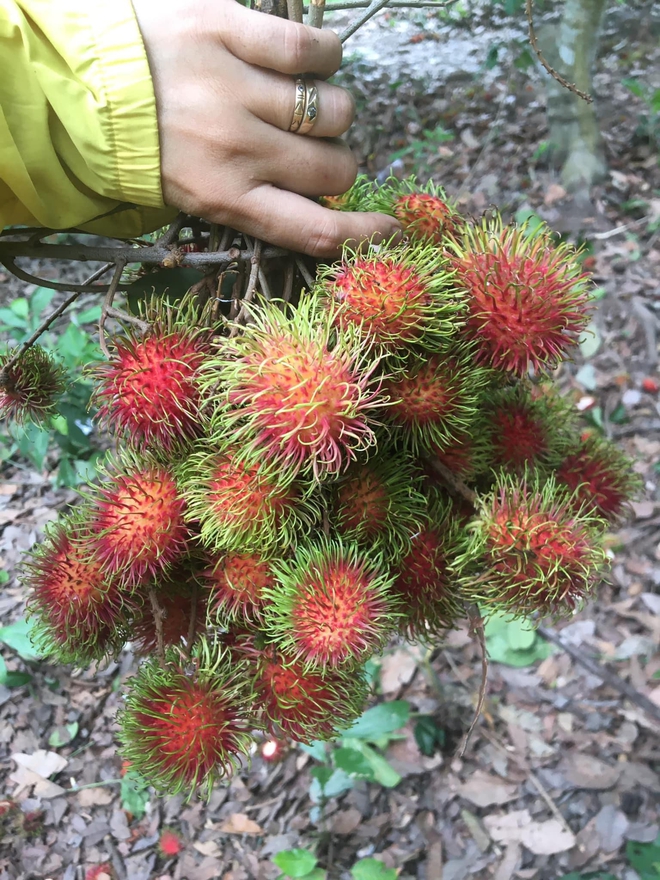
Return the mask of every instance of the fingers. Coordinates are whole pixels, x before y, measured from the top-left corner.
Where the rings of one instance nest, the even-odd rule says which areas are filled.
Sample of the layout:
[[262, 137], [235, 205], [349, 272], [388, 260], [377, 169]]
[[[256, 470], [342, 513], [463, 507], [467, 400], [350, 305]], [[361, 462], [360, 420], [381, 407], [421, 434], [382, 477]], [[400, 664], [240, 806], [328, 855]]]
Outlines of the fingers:
[[240, 205], [242, 228], [260, 238], [273, 244], [317, 257], [333, 258], [340, 254], [342, 245], [347, 242], [354, 246], [371, 239], [387, 240], [401, 230], [400, 224], [393, 218], [382, 214], [333, 211], [299, 195], [278, 189], [267, 184], [256, 188], [242, 198]]
[[233, 0], [226, 4], [213, 0], [208, 10], [211, 16], [216, 9], [216, 31], [224, 44], [230, 52], [247, 63], [286, 74], [313, 73], [325, 80], [339, 69], [342, 57], [342, 48], [337, 34], [329, 29], [319, 29], [247, 9]]

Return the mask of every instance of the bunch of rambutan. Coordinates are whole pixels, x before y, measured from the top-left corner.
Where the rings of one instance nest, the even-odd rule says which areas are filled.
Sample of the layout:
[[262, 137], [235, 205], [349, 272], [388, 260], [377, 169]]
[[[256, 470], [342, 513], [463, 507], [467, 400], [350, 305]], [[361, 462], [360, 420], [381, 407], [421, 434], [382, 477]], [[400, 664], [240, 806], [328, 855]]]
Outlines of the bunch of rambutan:
[[[368, 694], [363, 665], [393, 637], [435, 638], [465, 615], [466, 604], [528, 616], [571, 614], [594, 590], [607, 560], [599, 539], [639, 488], [629, 461], [605, 439], [581, 441], [577, 415], [552, 385], [551, 372], [574, 348], [589, 320], [590, 284], [575, 251], [542, 228], [506, 226], [498, 218], [472, 223], [436, 188], [389, 182], [381, 188], [362, 180], [344, 198], [327, 202], [337, 209], [386, 210], [404, 224], [405, 240], [346, 252], [337, 263], [320, 267], [313, 287], [291, 302], [253, 299], [246, 326], [216, 319], [191, 296], [175, 307], [153, 300], [145, 310], [146, 332], [134, 324], [114, 339], [111, 360], [94, 370], [100, 422], [115, 435], [117, 448], [75, 512], [55, 525], [24, 567], [39, 645], [47, 655], [80, 665], [115, 655], [128, 642], [143, 660], [129, 686], [120, 719], [122, 749], [132, 768], [162, 792], [191, 792], [227, 775], [267, 737], [303, 741], [331, 738], [359, 717]], [[38, 356], [14, 376], [37, 375]]]

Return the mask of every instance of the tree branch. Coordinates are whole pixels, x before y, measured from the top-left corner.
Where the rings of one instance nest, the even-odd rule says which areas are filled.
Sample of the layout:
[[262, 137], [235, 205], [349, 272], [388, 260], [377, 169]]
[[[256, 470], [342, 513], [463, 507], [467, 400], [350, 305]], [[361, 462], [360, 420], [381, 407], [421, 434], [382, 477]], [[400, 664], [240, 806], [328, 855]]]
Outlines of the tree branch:
[[576, 85], [570, 83], [555, 70], [546, 60], [540, 49], [535, 31], [533, 20], [533, 0], [526, 0], [526, 13], [528, 22], [529, 38], [531, 44], [540, 62], [547, 72], [564, 87], [578, 96], [588, 103], [594, 102], [592, 96], [578, 89]]
[[354, 20], [340, 35], [340, 42], [343, 43], [350, 37], [370, 19], [388, 4], [391, 0], [373, 0], [363, 13]]
[[448, 490], [454, 495], [460, 496], [474, 508], [477, 502], [477, 494], [472, 490], [461, 480], [457, 477], [441, 462], [435, 456], [430, 456], [427, 460], [433, 469], [438, 473]]

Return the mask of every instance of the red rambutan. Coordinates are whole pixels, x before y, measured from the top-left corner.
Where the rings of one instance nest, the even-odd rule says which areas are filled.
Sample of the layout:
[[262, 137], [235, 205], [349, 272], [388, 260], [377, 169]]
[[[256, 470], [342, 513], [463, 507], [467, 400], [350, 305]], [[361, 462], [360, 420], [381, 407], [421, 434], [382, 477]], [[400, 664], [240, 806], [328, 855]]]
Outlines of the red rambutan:
[[395, 627], [399, 616], [398, 609], [388, 593], [392, 578], [381, 557], [364, 551], [355, 544], [345, 544], [323, 538], [316, 543], [301, 546], [294, 559], [275, 562], [274, 569], [278, 584], [266, 591], [265, 628], [285, 654], [289, 654], [302, 663], [306, 670], [358, 664], [383, 645]]
[[387, 353], [400, 353], [418, 344], [433, 351], [444, 345], [456, 330], [464, 310], [463, 295], [456, 290], [454, 278], [441, 251], [423, 242], [395, 246], [378, 253], [356, 254], [347, 251], [341, 263], [333, 265], [319, 274], [320, 289], [336, 306], [332, 319], [341, 330], [353, 329]]
[[[558, 439], [563, 427], [552, 418], [553, 410], [545, 405], [543, 396], [534, 400], [524, 387], [519, 385], [501, 389], [490, 394], [485, 407], [485, 415], [488, 421], [492, 451], [492, 464], [496, 467], [503, 467], [517, 471], [524, 470], [526, 465], [536, 465], [547, 461], [552, 451], [554, 440]], [[557, 433], [557, 438], [553, 438], [553, 433]]]
[[272, 304], [258, 311], [243, 333], [225, 342], [218, 356], [209, 362], [204, 376], [214, 384], [221, 378], [227, 403], [216, 412], [211, 425], [222, 442], [229, 438], [244, 460], [253, 462], [265, 459], [274, 463], [292, 479], [300, 472], [318, 479], [327, 474], [338, 474], [361, 451], [374, 444], [375, 438], [368, 420], [383, 402], [378, 395], [379, 383], [371, 378], [377, 362], [354, 334], [336, 332], [332, 326], [332, 314], [319, 311], [313, 298], [301, 302], [291, 318]]
[[284, 656], [265, 651], [253, 684], [270, 724], [271, 732], [275, 735], [282, 733], [298, 742], [308, 743], [314, 740], [330, 740], [335, 738], [339, 732], [349, 727], [362, 711], [369, 690], [363, 675], [353, 670], [349, 673], [337, 670], [307, 671], [301, 662], [293, 662]]
[[522, 376], [531, 368], [552, 370], [578, 341], [589, 320], [587, 312], [590, 297], [588, 276], [583, 273], [572, 249], [566, 244], [555, 245], [549, 232], [543, 227], [534, 231], [527, 228], [503, 227], [497, 222], [469, 229], [461, 242], [451, 240], [446, 247], [453, 253], [451, 264], [456, 272], [456, 284], [468, 293], [469, 318], [466, 327], [467, 334], [479, 342], [476, 355], [480, 362]]
[[21, 353], [15, 363], [7, 367], [17, 352], [16, 348], [0, 356], [0, 416], [20, 423], [31, 421], [38, 424], [46, 422], [56, 409], [57, 400], [65, 388], [66, 371], [51, 355], [38, 345], [34, 345]]
[[28, 612], [36, 621], [33, 639], [45, 656], [57, 658], [60, 662], [82, 664], [115, 653], [125, 641], [124, 599], [116, 583], [105, 575], [98, 561], [92, 557], [88, 537], [88, 520], [84, 513], [77, 511], [49, 528], [45, 539], [24, 563], [22, 583], [33, 591], [28, 601]]
[[566, 456], [555, 472], [560, 483], [565, 484], [573, 493], [574, 502], [579, 506], [583, 505], [588, 509], [602, 516], [609, 521], [615, 521], [623, 512], [626, 504], [637, 496], [642, 488], [641, 478], [633, 472], [631, 460], [612, 443], [595, 436], [590, 436]]
[[190, 533], [183, 520], [185, 502], [179, 492], [174, 476], [163, 466], [132, 461], [127, 457], [108, 473], [108, 481], [99, 486], [93, 499], [92, 524], [96, 554], [105, 570], [120, 577], [127, 586], [134, 587], [147, 577], [155, 577], [161, 574], [184, 553]]
[[405, 231], [411, 236], [432, 242], [437, 245], [441, 244], [447, 236], [455, 235], [459, 227], [458, 216], [447, 201], [438, 195], [431, 193], [418, 192], [399, 195], [393, 202], [393, 213], [401, 222]]
[[181, 835], [171, 828], [165, 828], [161, 833], [158, 843], [158, 849], [161, 856], [168, 859], [177, 856], [185, 847], [185, 843]]
[[482, 500], [479, 513], [471, 525], [471, 537], [463, 555], [456, 563], [464, 590], [470, 600], [493, 606], [497, 609], [522, 615], [571, 613], [591, 592], [600, 575], [607, 558], [597, 539], [604, 523], [583, 511], [576, 512], [567, 491], [556, 484], [553, 477], [542, 483], [539, 474], [523, 478], [501, 475], [493, 492]]
[[[447, 445], [431, 447], [430, 454], [436, 458], [446, 468], [459, 479], [465, 482], [471, 482], [486, 471], [492, 459], [492, 452], [488, 435], [487, 424], [480, 414], [475, 421], [471, 424], [469, 432], [457, 432], [453, 440]], [[426, 469], [434, 481], [437, 479], [434, 470]]]
[[85, 880], [114, 880], [115, 876], [116, 876], [109, 862], [105, 862], [100, 864], [95, 865], [88, 868], [85, 874]]
[[251, 741], [249, 731], [253, 724], [246, 714], [249, 697], [245, 692], [245, 670], [229, 661], [229, 654], [217, 653], [204, 642], [195, 649], [191, 671], [181, 666], [179, 655], [170, 648], [164, 665], [159, 657], [145, 662], [131, 682], [125, 706], [118, 717], [123, 756], [130, 760], [132, 768], [161, 793], [176, 794], [182, 792], [191, 797], [196, 787], [203, 784], [208, 796], [216, 780], [231, 774], [239, 762], [241, 754], [248, 754]]
[[214, 553], [229, 551], [246, 552], [270, 552], [273, 548], [289, 546], [305, 534], [319, 515], [314, 503], [307, 495], [303, 495], [296, 484], [281, 480], [278, 471], [268, 464], [243, 462], [230, 450], [208, 453], [206, 443], [203, 448], [187, 457], [178, 470], [182, 493], [186, 499], [189, 518], [199, 523], [202, 544]]
[[270, 559], [258, 553], [243, 553], [234, 551], [223, 555], [214, 566], [205, 572], [205, 579], [210, 589], [210, 609], [224, 623], [230, 620], [261, 620], [263, 601], [263, 591], [273, 584], [272, 563]]

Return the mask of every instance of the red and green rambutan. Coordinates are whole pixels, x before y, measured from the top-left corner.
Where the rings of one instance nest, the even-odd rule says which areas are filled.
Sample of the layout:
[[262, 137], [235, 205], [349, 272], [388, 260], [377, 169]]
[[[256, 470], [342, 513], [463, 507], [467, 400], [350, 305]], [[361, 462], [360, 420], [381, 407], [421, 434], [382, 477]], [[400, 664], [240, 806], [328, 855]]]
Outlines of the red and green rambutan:
[[125, 706], [118, 716], [122, 756], [131, 762], [131, 767], [161, 793], [191, 795], [199, 785], [209, 797], [215, 781], [231, 775], [240, 762], [240, 757], [249, 753], [252, 738], [249, 732], [255, 722], [247, 715], [250, 698], [245, 686], [245, 669], [230, 660], [229, 655], [204, 641], [197, 646], [190, 664], [184, 664], [178, 652], [169, 648], [164, 662], [156, 656], [144, 663], [130, 683]]
[[173, 829], [169, 828], [165, 828], [161, 833], [158, 842], [158, 851], [163, 858], [169, 859], [177, 856], [185, 847], [185, 842], [179, 833]]
[[163, 574], [185, 551], [191, 533], [184, 522], [185, 501], [180, 493], [174, 475], [164, 466], [125, 454], [106, 473], [107, 479], [94, 490], [91, 512], [91, 525], [96, 555], [106, 571], [121, 578], [122, 582], [130, 587], [135, 587], [146, 578], [153, 578]]
[[376, 210], [378, 209], [371, 206], [373, 197], [374, 183], [362, 174], [357, 176], [355, 181], [351, 188], [341, 195], [333, 196], [322, 196], [320, 202], [323, 206], [334, 210], [351, 212], [358, 211], [362, 212]]
[[534, 614], [558, 616], [571, 613], [591, 594], [602, 573], [607, 557], [599, 542], [605, 523], [583, 508], [576, 510], [569, 492], [551, 477], [545, 480], [537, 473], [527, 472], [523, 477], [501, 474], [492, 492], [481, 499], [477, 515], [470, 525], [470, 539], [455, 566], [468, 599], [498, 611], [530, 616]]
[[462, 239], [446, 243], [451, 265], [456, 274], [455, 284], [466, 292], [469, 312], [465, 333], [479, 343], [475, 353], [481, 363], [522, 377], [530, 370], [553, 370], [578, 342], [589, 320], [590, 281], [577, 260], [575, 251], [567, 244], [555, 244], [551, 234], [544, 226], [534, 231], [527, 227], [502, 226], [500, 219], [467, 229]]
[[278, 583], [265, 591], [265, 630], [283, 652], [301, 663], [306, 670], [356, 666], [382, 647], [397, 625], [400, 614], [396, 603], [389, 594], [392, 577], [382, 555], [364, 550], [357, 545], [321, 537], [313, 543], [300, 546], [293, 560], [279, 560], [273, 565]]
[[478, 412], [479, 395], [491, 378], [491, 371], [475, 365], [472, 356], [453, 348], [424, 358], [418, 356], [409, 358], [405, 369], [385, 382], [384, 391], [391, 399], [386, 411], [386, 421], [399, 430], [393, 436], [395, 442], [418, 453], [449, 446], [460, 436], [468, 431]]
[[204, 579], [210, 591], [209, 611], [216, 616], [221, 623], [225, 624], [229, 621], [261, 621], [264, 599], [264, 590], [273, 584], [272, 560], [261, 553], [233, 551], [222, 555], [218, 561], [204, 571]]
[[[459, 431], [449, 443], [441, 446], [433, 445], [429, 451], [429, 456], [436, 458], [439, 462], [460, 480], [467, 483], [472, 482], [487, 471], [492, 461], [492, 452], [489, 436], [488, 425], [481, 412], [471, 424], [469, 431]], [[437, 477], [432, 467], [429, 472], [428, 462], [425, 471], [430, 474], [433, 482], [437, 482]]]
[[411, 537], [417, 532], [425, 514], [426, 502], [420, 490], [420, 474], [406, 455], [379, 444], [378, 453], [366, 462], [354, 464], [334, 487], [333, 523], [344, 540], [357, 542], [368, 547], [378, 547], [389, 557], [396, 557], [410, 546]]
[[292, 545], [308, 532], [310, 527], [320, 516], [316, 503], [299, 484], [282, 479], [277, 469], [268, 463], [250, 463], [242, 460], [228, 447], [224, 450], [208, 452], [208, 444], [204, 444], [181, 464], [177, 472], [182, 492], [187, 502], [187, 517], [198, 523], [201, 543], [213, 553], [233, 551], [270, 553], [274, 549]]
[[348, 672], [338, 670], [308, 671], [300, 661], [292, 661], [284, 655], [266, 649], [258, 665], [253, 684], [260, 704], [269, 722], [269, 730], [276, 736], [283, 734], [303, 743], [308, 743], [314, 740], [332, 740], [342, 731], [348, 728], [362, 713], [368, 692], [368, 687], [363, 674], [355, 669]]
[[80, 666], [118, 652], [126, 639], [126, 603], [116, 581], [109, 578], [92, 554], [89, 544], [89, 516], [79, 509], [69, 516], [54, 524], [48, 529], [45, 540], [33, 549], [23, 565], [22, 582], [31, 592], [28, 602], [28, 614], [35, 622], [32, 639], [44, 655], [65, 663], [74, 663]]
[[365, 209], [393, 215], [401, 222], [404, 231], [409, 237], [441, 245], [448, 236], [455, 236], [465, 223], [463, 219], [442, 189], [431, 182], [420, 188], [414, 177], [401, 182], [392, 177], [383, 185], [374, 190], [373, 196]]
[[617, 520], [625, 510], [625, 506], [641, 492], [642, 486], [641, 478], [633, 472], [631, 460], [612, 443], [602, 438], [592, 435], [574, 446], [563, 459], [556, 471], [557, 480], [568, 487], [573, 493], [573, 500], [578, 507], [583, 506], [611, 522]]
[[20, 349], [12, 349], [4, 354], [0, 354], [0, 417], [15, 421], [20, 424], [30, 421], [42, 425], [55, 413], [58, 399], [65, 389], [66, 369], [40, 346], [34, 345], [19, 354], [17, 360], [12, 364], [13, 359]]
[[206, 384], [214, 385], [221, 379], [227, 404], [217, 409], [212, 421], [212, 436], [222, 441], [231, 438], [232, 445], [247, 463], [264, 460], [274, 463], [292, 479], [299, 474], [319, 480], [324, 476], [338, 474], [361, 452], [376, 443], [370, 420], [384, 403], [378, 392], [380, 383], [373, 375], [378, 361], [354, 332], [338, 332], [333, 327], [333, 312], [320, 309], [314, 297], [303, 300], [292, 315], [285, 314], [274, 303], [263, 306], [242, 333], [220, 345], [218, 356], [208, 362], [204, 375]]
[[441, 251], [429, 243], [407, 243], [398, 245], [374, 247], [367, 254], [345, 250], [342, 261], [320, 271], [318, 289], [328, 302], [335, 323], [343, 332], [351, 328], [386, 354], [401, 354], [416, 346], [435, 351], [447, 344], [465, 317], [464, 295], [457, 287], [453, 273]]
[[97, 419], [116, 434], [120, 434], [136, 448], [168, 453], [184, 447], [201, 433], [201, 397], [198, 381], [199, 371], [210, 349], [211, 332], [208, 327], [200, 326], [199, 317], [187, 300], [178, 307], [151, 304], [146, 315], [152, 325], [143, 335], [131, 327], [125, 334], [114, 339], [115, 353], [109, 362], [94, 367], [92, 371], [98, 383], [92, 400], [98, 407]]

